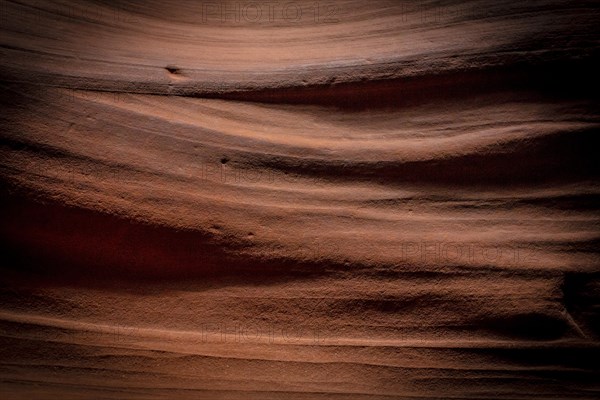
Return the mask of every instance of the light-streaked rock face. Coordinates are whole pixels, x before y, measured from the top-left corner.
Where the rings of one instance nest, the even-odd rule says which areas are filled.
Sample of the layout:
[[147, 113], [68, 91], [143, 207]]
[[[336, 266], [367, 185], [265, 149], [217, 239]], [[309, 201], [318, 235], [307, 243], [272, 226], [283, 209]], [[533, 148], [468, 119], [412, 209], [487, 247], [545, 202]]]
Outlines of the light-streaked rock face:
[[600, 289], [597, 130], [598, 9], [595, 2], [469, 2], [335, 1], [302, 2], [102, 1], [56, 2], [27, 0], [1, 2], [0, 73], [3, 88], [0, 145], [2, 268], [0, 283], [0, 392], [3, 398], [377, 399], [402, 398], [597, 398]]

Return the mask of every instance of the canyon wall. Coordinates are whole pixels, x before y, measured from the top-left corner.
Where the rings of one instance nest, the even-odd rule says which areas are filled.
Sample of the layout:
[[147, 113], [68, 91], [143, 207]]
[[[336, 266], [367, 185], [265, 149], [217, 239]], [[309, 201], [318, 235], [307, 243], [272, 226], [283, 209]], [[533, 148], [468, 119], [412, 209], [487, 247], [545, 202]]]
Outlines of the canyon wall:
[[599, 9], [596, 2], [388, 1], [238, 2], [90, 0], [82, 1], [2, 1], [0, 78], [2, 85], [0, 153], [2, 263], [0, 274], [0, 393], [4, 399], [157, 398], [223, 399], [562, 398], [593, 399], [599, 395], [599, 172], [596, 139], [598, 132]]

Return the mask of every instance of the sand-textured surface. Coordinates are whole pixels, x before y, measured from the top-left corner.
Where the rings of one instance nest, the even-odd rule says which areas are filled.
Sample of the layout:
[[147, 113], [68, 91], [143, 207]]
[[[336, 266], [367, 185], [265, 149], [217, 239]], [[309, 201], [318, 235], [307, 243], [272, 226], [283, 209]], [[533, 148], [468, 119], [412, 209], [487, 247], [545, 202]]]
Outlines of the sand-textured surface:
[[4, 399], [593, 399], [600, 397], [600, 256], [598, 132], [599, 11], [596, 2], [401, 1], [236, 2], [89, 0], [83, 1], [3, 0], [0, 38], [2, 98], [0, 153], [2, 258], [0, 268], [0, 396]]

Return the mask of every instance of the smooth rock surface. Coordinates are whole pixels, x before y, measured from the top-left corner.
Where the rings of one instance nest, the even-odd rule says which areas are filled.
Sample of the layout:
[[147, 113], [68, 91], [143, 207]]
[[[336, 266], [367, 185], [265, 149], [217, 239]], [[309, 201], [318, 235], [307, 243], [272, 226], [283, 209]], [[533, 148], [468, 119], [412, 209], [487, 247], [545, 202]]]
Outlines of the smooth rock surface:
[[598, 2], [438, 1], [333, 1], [278, 3], [108, 0], [64, 1], [2, 1], [0, 78], [2, 86], [1, 147], [0, 396], [4, 399], [411, 399], [415, 398], [594, 399], [600, 395], [599, 253], [598, 114]]

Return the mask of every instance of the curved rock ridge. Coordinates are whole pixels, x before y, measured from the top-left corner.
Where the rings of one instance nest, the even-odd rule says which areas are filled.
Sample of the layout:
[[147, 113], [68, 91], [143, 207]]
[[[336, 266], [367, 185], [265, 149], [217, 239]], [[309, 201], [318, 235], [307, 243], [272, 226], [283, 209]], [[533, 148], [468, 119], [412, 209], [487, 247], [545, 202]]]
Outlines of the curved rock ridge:
[[[560, 267], [594, 268], [597, 259], [591, 253], [575, 251], [570, 245], [595, 240], [596, 207], [580, 207], [598, 197], [597, 174], [592, 136], [599, 123], [590, 101], [574, 100], [560, 102], [510, 94], [464, 100], [457, 104], [450, 100], [391, 110], [333, 113], [327, 108], [266, 105], [207, 99], [170, 98], [167, 104], [162, 96], [94, 93], [75, 91], [21, 87], [13, 92], [7, 126], [15, 128], [4, 133], [4, 174], [19, 185], [42, 192], [73, 205], [101, 210], [220, 238], [246, 256], [304, 259], [310, 246], [320, 243], [319, 258], [309, 257], [309, 262], [324, 257], [336, 262], [394, 266], [408, 263], [400, 249], [418, 242], [461, 243], [508, 252], [525, 247], [536, 254], [521, 265], [507, 260], [494, 262], [499, 267], [554, 269]], [[484, 267], [489, 263], [482, 257], [457, 261]]]
[[[161, 1], [128, 2], [87, 1], [82, 3], [39, 1], [7, 2], [4, 11], [3, 60], [0, 71], [11, 79], [74, 88], [166, 94], [194, 94], [221, 93], [270, 88], [295, 87], [435, 75], [442, 73], [485, 69], [493, 67], [532, 66], [542, 70], [545, 63], [563, 60], [594, 60], [597, 56], [597, 30], [594, 26], [599, 14], [594, 2], [541, 1], [532, 6], [513, 1], [494, 4], [488, 1], [469, 1], [454, 5], [444, 2], [380, 2], [370, 7], [359, 1], [292, 3], [200, 2], [188, 0], [178, 2], [178, 7], [167, 7]], [[250, 15], [251, 3], [261, 9], [261, 18]]]
[[252, 2], [69, 1], [13, 0], [1, 2], [0, 236], [2, 240], [0, 291], [0, 394], [7, 399], [156, 398], [257, 399], [598, 398], [599, 209], [600, 189], [595, 137], [598, 133], [598, 8], [595, 2], [385, 1]]

